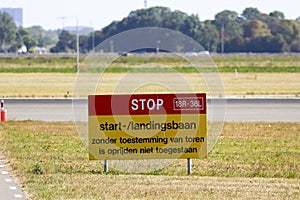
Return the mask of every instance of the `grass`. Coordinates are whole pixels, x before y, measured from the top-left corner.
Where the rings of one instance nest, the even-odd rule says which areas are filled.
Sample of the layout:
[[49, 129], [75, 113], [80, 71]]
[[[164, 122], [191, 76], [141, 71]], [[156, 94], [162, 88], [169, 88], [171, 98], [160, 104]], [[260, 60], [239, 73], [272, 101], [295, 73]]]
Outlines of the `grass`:
[[[27, 66], [28, 68], [38, 66], [36, 65], [43, 66], [50, 66], [48, 65], [59, 67], [68, 67], [73, 66], [74, 63], [76, 63], [76, 55], [66, 55], [68, 56], [62, 55], [58, 55], [52, 54], [54, 55], [34, 55], [14, 56], [1, 56], [0, 59], [1, 67], [6, 67], [6, 66], [14, 68], [22, 67]], [[81, 61], [82, 61], [84, 57], [81, 57]]]
[[[298, 98], [300, 94], [300, 55], [296, 54], [248, 54], [218, 55], [213, 55], [210, 56], [217, 66], [223, 81], [226, 95], [293, 95]], [[41, 56], [0, 57], [0, 97], [65, 97], [71, 97], [73, 94], [74, 85], [76, 78], [76, 59], [75, 55], [59, 55], [55, 56], [51, 55], [43, 55]], [[114, 61], [110, 67], [106, 68], [105, 75], [108, 78], [104, 80], [100, 93], [107, 93], [111, 92], [125, 74], [129, 71], [135, 73], [137, 77], [143, 72], [153, 77], [161, 75], [167, 77], [173, 70], [183, 75], [195, 91], [207, 92], [205, 83], [197, 77], [196, 70], [189, 65], [185, 60], [179, 57], [161, 56], [136, 56], [120, 57]], [[85, 70], [84, 55], [80, 59], [82, 70]], [[163, 92], [160, 88], [147, 88], [148, 91]], [[91, 68], [87, 71], [98, 73], [103, 69]], [[202, 72], [208, 72], [212, 70], [205, 68]], [[166, 79], [164, 77], [160, 80]]]
[[239, 73], [236, 75], [233, 73], [222, 73], [221, 76], [223, 80], [226, 95], [276, 95], [291, 94], [298, 97], [300, 93], [300, 73]]
[[4, 67], [0, 68], [0, 73], [76, 73], [76, 67], [42, 67], [36, 66], [38, 67], [17, 67], [19, 68]]
[[24, 97], [29, 98], [42, 97], [67, 97], [71, 95], [73, 91], [75, 79], [76, 79], [76, 74], [48, 73], [2, 73], [1, 75], [0, 84], [1, 91], [0, 95], [3, 97]]
[[[77, 74], [67, 73], [69, 74], [61, 73], [0, 73], [1, 78], [0, 81], [0, 89], [1, 87], [0, 97], [68, 97], [72, 97]], [[296, 96], [300, 96], [300, 73], [237, 73], [239, 74], [231, 73], [220, 73], [223, 82], [226, 95], [277, 95], [288, 94]], [[125, 73], [105, 73], [101, 80], [104, 87], [101, 87], [101, 93], [108, 93], [114, 90], [120, 80], [124, 77]], [[204, 92], [206, 87], [199, 74], [187, 73], [182, 75], [189, 83], [194, 90]], [[162, 88], [155, 88], [158, 86], [150, 86], [150, 88], [145, 88], [149, 91], [162, 92]], [[166, 74], [151, 74], [147, 73], [142, 76], [164, 76], [163, 79], [169, 78], [172, 76], [165, 76]], [[136, 74], [137, 77], [141, 75]]]
[[[250, 54], [214, 55], [214, 54], [210, 56], [220, 72], [234, 72], [236, 69], [240, 72], [249, 73], [247, 72], [260, 73], [300, 73], [300, 55], [296, 54]], [[44, 55], [38, 56], [34, 56], [0, 57], [0, 73], [76, 73], [76, 59], [75, 55]], [[151, 68], [143, 67], [142, 69], [136, 70], [134, 66], [153, 63], [172, 66], [176, 70], [181, 73], [194, 73], [197, 71], [189, 65], [184, 58], [172, 56], [138, 56], [120, 57], [113, 62], [110, 68], [106, 69], [108, 73], [122, 73], [127, 72], [130, 70], [149, 72], [166, 72], [166, 68]], [[80, 56], [80, 66], [85, 68], [84, 63], [85, 56]], [[100, 69], [95, 68], [91, 68], [90, 71], [95, 72], [99, 72]], [[211, 69], [202, 69], [205, 71], [211, 71]], [[194, 59], [192, 57], [188, 59]]]
[[193, 159], [193, 176], [186, 176], [186, 160], [178, 160], [169, 166], [151, 173], [143, 174], [129, 174], [112, 170], [107, 174], [103, 173], [103, 165], [99, 162], [89, 162], [87, 153], [75, 130], [74, 124], [62, 122], [58, 123], [52, 123], [32, 121], [10, 121], [0, 124], [0, 139], [1, 143], [0, 150], [10, 162], [7, 163], [28, 194], [30, 199], [155, 199], [278, 199], [297, 199], [300, 194], [300, 123], [269, 123], [265, 122], [253, 123], [226, 123], [220, 138], [215, 147], [205, 160]]

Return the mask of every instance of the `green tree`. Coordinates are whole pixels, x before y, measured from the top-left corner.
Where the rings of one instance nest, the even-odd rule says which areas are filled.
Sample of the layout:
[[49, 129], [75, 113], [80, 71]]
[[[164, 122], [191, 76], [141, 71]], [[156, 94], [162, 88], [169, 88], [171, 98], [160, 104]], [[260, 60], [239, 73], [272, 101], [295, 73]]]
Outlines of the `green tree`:
[[243, 36], [246, 38], [253, 38], [263, 36], [271, 35], [271, 32], [267, 24], [261, 21], [257, 20], [253, 20], [249, 21], [246, 21], [243, 26]]
[[199, 33], [196, 39], [202, 46], [205, 50], [212, 52], [216, 51], [219, 43], [220, 42], [219, 35], [217, 28], [213, 24], [209, 23], [205, 23], [201, 28], [200, 31], [200, 35]]
[[286, 43], [282, 36], [274, 36], [270, 35], [268, 36], [262, 36], [254, 38], [253, 39], [248, 41], [247, 46], [247, 51], [249, 52], [266, 53], [264, 52], [275, 53], [285, 52]]
[[28, 34], [23, 37], [23, 42], [29, 52], [29, 48], [30, 50], [31, 48], [36, 46], [36, 40], [33, 39], [31, 35]]
[[15, 41], [15, 37], [17, 28], [14, 22], [12, 17], [6, 12], [0, 12], [0, 45], [2, 49], [6, 46], [8, 45], [12, 45]]
[[[269, 24], [274, 18], [267, 14], [261, 12], [256, 8], [253, 7], [249, 7], [243, 10], [245, 11], [242, 12], [242, 16], [247, 20], [258, 20], [263, 22]], [[275, 14], [277, 14], [276, 12]]]
[[45, 46], [46, 41], [45, 38], [45, 30], [40, 26], [33, 26], [25, 29], [30, 35], [32, 40], [34, 40], [36, 45], [41, 47]]
[[130, 12], [128, 16], [120, 21], [115, 21], [106, 27], [104, 27], [101, 31], [104, 37], [107, 38], [111, 36], [120, 32], [135, 28], [144, 27], [162, 27], [171, 29], [179, 31], [189, 36], [194, 38], [199, 33], [200, 25], [200, 21], [197, 15], [189, 15], [181, 11], [176, 10], [171, 12], [170, 8], [164, 7], [152, 7], [147, 9], [141, 9], [134, 11]]
[[221, 39], [221, 45], [220, 43], [219, 47], [218, 51], [223, 52], [223, 49], [226, 53], [226, 50], [227, 46], [224, 47], [223, 45], [224, 43], [228, 43], [231, 39], [239, 35], [241, 35], [243, 30], [242, 29], [243, 19], [239, 17], [238, 13], [234, 11], [227, 10], [223, 10], [225, 11], [220, 12], [215, 15], [215, 24], [219, 31], [219, 36]]
[[[99, 31], [95, 31], [87, 36], [80, 36], [79, 43], [81, 52], [85, 53], [95, 47], [100, 43], [111, 36], [126, 30], [142, 27], [161, 27], [179, 31], [191, 37], [197, 41], [207, 50], [211, 52], [216, 51], [220, 51], [222, 37], [222, 44], [225, 44], [224, 52], [283, 52], [291, 50], [299, 52], [300, 28], [300, 17], [296, 20], [284, 20], [284, 13], [278, 11], [274, 11], [269, 14], [262, 13], [256, 8], [250, 7], [245, 9], [241, 17], [236, 11], [226, 10], [220, 12], [215, 15], [215, 19], [210, 21], [201, 22], [197, 15], [190, 15], [178, 10], [173, 11], [169, 8], [165, 7], [152, 7], [147, 9], [141, 9], [130, 12], [128, 16], [119, 21], [114, 21], [110, 24]], [[76, 50], [76, 35], [65, 31], [61, 31], [55, 46], [51, 50], [51, 52], [67, 52]], [[38, 37], [43, 30], [39, 27], [31, 27], [34, 32], [28, 31], [32, 38], [36, 40], [37, 44], [42, 44], [46, 37], [42, 33], [42, 37]], [[118, 46], [114, 45], [114, 51], [118, 51]], [[185, 50], [184, 47], [177, 47]]]
[[293, 20], [273, 20], [271, 24], [269, 26], [271, 30], [271, 34], [275, 36], [277, 36], [281, 35], [288, 44], [291, 44], [293, 41], [298, 40], [300, 39], [300, 24]]
[[291, 49], [290, 47], [291, 52], [300, 52], [300, 41], [294, 41], [291, 45]]
[[270, 13], [269, 16], [273, 18], [282, 20], [285, 19], [285, 16], [283, 12], [279, 11], [274, 11]]
[[94, 31], [92, 34], [91, 32], [89, 36], [88, 37], [88, 41], [87, 39], [88, 44], [87, 48], [88, 50], [92, 50], [92, 49], [97, 47], [104, 39], [104, 37], [101, 31]]
[[246, 18], [248, 20], [255, 20], [259, 19], [259, 16], [261, 13], [257, 8], [249, 7], [247, 8], [243, 11], [242, 16]]
[[245, 40], [242, 36], [239, 35], [233, 38], [229, 41], [227, 41], [225, 45], [226, 47], [225, 52], [245, 52], [246, 50], [246, 46], [247, 42]]
[[46, 30], [45, 33], [45, 44], [46, 46], [51, 45], [51, 46], [56, 44], [58, 40], [59, 32], [61, 31], [57, 30]]
[[242, 28], [241, 26], [243, 21], [242, 21], [237, 12], [228, 10], [223, 10], [225, 11], [220, 12], [215, 15], [215, 23], [218, 29], [221, 30], [223, 26], [224, 27], [224, 31], [230, 36], [236, 36], [242, 34]]
[[40, 47], [44, 47], [48, 45], [51, 45], [56, 44], [58, 38], [58, 34], [57, 31], [53, 31], [49, 30], [48, 31], [44, 30], [41, 26], [31, 26], [33, 27], [24, 28], [25, 31], [30, 35], [33, 40], [35, 40], [35, 44]]
[[76, 47], [76, 36], [69, 33], [68, 31], [62, 30], [60, 34], [59, 35], [59, 40], [56, 45], [56, 46], [51, 48], [50, 51], [54, 53], [63, 52], [75, 51]]
[[22, 44], [23, 46], [24, 44], [29, 52], [29, 49], [37, 45], [37, 42], [28, 31], [28, 29], [21, 27], [19, 27], [16, 33], [16, 37], [17, 45], [18, 48], [22, 47]]
[[280, 36], [266, 36], [267, 39], [266, 44], [267, 42], [266, 48], [267, 46], [266, 52], [277, 53], [286, 51], [287, 44], [282, 36], [278, 35]]
[[81, 53], [88, 53], [89, 49], [88, 38], [89, 40], [88, 36], [84, 35], [81, 35], [79, 38], [79, 47], [80, 47], [79, 49]]

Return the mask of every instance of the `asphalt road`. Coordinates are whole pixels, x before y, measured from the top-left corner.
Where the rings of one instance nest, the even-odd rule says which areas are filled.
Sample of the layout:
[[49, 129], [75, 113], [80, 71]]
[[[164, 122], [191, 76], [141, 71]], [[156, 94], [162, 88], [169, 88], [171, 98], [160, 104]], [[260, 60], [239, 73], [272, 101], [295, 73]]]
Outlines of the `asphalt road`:
[[[300, 98], [286, 99], [251, 99], [233, 98], [231, 99], [226, 99], [226, 108], [225, 121], [231, 122], [232, 121], [242, 121], [246, 122], [265, 121], [274, 122], [278, 121], [287, 122], [300, 122]], [[74, 120], [72, 99], [5, 99], [5, 107], [8, 113], [7, 115], [9, 120], [30, 120], [53, 121], [72, 121]], [[76, 121], [87, 121], [87, 100], [82, 99], [80, 100], [76, 100], [75, 107], [75, 111]], [[212, 117], [212, 112], [218, 111], [218, 100], [208, 100], [208, 118]], [[220, 117], [221, 121], [224, 117], [222, 111], [221, 110]], [[212, 104], [214, 108], [211, 107]]]

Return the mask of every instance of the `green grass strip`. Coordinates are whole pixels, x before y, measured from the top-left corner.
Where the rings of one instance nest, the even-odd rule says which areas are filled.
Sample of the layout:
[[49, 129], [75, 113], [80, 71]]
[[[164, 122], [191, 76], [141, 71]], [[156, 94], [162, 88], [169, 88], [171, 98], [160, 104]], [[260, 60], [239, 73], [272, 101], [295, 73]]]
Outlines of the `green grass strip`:
[[21, 68], [0, 68], [0, 73], [76, 73], [76, 69], [74, 68], [60, 68], [42, 67], [38, 67], [30, 68], [25, 67]]
[[[144, 67], [146, 68], [114, 67], [110, 67], [105, 69], [105, 73], [125, 73], [129, 72], [138, 73], [169, 73], [176, 72], [183, 73], [216, 72], [235, 72], [235, 70], [242, 73], [300, 73], [300, 67], [296, 66], [292, 66], [288, 67], [231, 67], [209, 68], [204, 68], [198, 69], [191, 67], [185, 67], [163, 68], [150, 68]], [[76, 68], [61, 68], [41, 67], [27, 68], [29, 67], [13, 68], [6, 68], [0, 67], [0, 73], [76, 73]], [[79, 70], [82, 72], [98, 73], [103, 71], [103, 68], [90, 68], [87, 70]]]

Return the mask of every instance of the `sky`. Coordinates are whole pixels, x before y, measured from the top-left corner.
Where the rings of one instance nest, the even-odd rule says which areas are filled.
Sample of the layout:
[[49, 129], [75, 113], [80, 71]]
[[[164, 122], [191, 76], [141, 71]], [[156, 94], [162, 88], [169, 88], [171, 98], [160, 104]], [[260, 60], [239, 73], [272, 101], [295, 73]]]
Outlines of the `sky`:
[[[0, 0], [0, 7], [23, 8], [23, 26], [27, 27], [35, 25], [40, 25], [45, 29], [58, 29], [67, 26], [72, 26], [81, 25], [94, 28], [96, 30], [100, 30], [115, 20], [121, 20], [129, 15], [129, 13], [134, 10], [145, 8], [144, 0]], [[299, 1], [295, 0], [227, 0], [159, 0], [147, 0], [147, 7], [160, 6], [169, 7], [172, 11], [179, 10], [189, 14], [197, 14], [202, 22], [207, 19], [214, 19], [215, 14], [226, 9], [235, 11], [241, 14], [244, 9], [248, 7], [253, 7], [264, 13], [268, 14], [275, 10], [282, 11], [287, 19], [295, 19], [300, 16], [299, 6]]]

